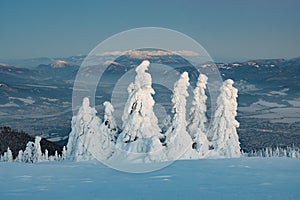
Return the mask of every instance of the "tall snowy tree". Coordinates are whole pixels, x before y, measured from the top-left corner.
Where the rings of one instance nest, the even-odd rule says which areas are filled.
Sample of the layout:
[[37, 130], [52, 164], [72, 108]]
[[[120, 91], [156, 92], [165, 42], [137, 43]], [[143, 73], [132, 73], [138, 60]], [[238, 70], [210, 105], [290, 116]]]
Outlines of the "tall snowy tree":
[[33, 158], [33, 162], [41, 162], [43, 160], [41, 148], [40, 144], [41, 138], [42, 137], [36, 136], [35, 139], [34, 147]]
[[173, 104], [172, 112], [174, 115], [172, 120], [172, 124], [169, 128], [165, 134], [166, 138], [165, 145], [166, 143], [166, 154], [168, 159], [171, 160], [178, 159], [181, 155], [183, 159], [190, 158], [196, 151], [192, 149], [192, 144], [193, 142], [189, 134], [187, 133], [186, 128], [187, 124], [186, 119], [186, 98], [189, 96], [187, 91], [189, 84], [189, 80], [188, 73], [184, 72], [180, 77], [178, 81], [175, 83], [172, 98], [172, 106]]
[[215, 150], [220, 156], [227, 157], [241, 157], [239, 138], [236, 129], [239, 125], [238, 121], [234, 118], [237, 116], [237, 102], [238, 90], [233, 87], [233, 80], [229, 79], [223, 82], [223, 84], [220, 89], [220, 94], [217, 100], [217, 107], [214, 116], [211, 130], [210, 131], [212, 138], [213, 145]]
[[152, 96], [156, 93], [152, 87], [152, 79], [151, 75], [147, 72], [150, 62], [148, 61], [144, 61], [135, 69], [136, 73], [135, 82], [130, 84], [128, 88], [129, 97], [125, 105], [124, 113], [122, 117], [123, 123], [123, 130], [119, 136], [117, 142], [117, 148], [127, 152], [137, 153], [141, 153], [145, 156], [144, 160], [153, 161], [162, 160], [163, 158], [162, 151], [163, 147], [160, 141], [161, 131], [158, 125], [158, 120], [154, 113], [153, 108], [155, 102]]
[[115, 143], [116, 141], [118, 129], [117, 126], [115, 119], [113, 115], [114, 109], [111, 103], [107, 101], [103, 103], [104, 107], [104, 122], [102, 123], [103, 127], [103, 131], [104, 129], [107, 133], [106, 134], [111, 142]]
[[99, 151], [101, 149], [100, 142], [100, 133], [99, 129], [100, 129], [101, 120], [96, 115], [97, 112], [95, 108], [90, 107], [89, 99], [86, 96], [83, 100], [82, 106], [80, 108], [77, 115], [73, 116], [71, 124], [72, 130], [69, 136], [67, 147], [67, 156], [66, 154], [67, 159], [72, 160], [80, 161], [93, 159], [93, 156], [100, 160]]
[[7, 160], [8, 162], [12, 162], [13, 161], [13, 157], [12, 152], [8, 146], [7, 150], [6, 154], [7, 152]]
[[54, 159], [55, 161], [59, 161], [60, 160], [59, 157], [57, 150], [55, 152]]
[[49, 154], [47, 149], [45, 149], [44, 158], [44, 160], [48, 161], [49, 159]]
[[22, 162], [23, 152], [23, 150], [19, 150], [18, 155], [16, 159], [17, 162]]
[[193, 148], [196, 149], [200, 156], [201, 157], [205, 156], [208, 152], [209, 148], [209, 142], [206, 135], [206, 128], [205, 123], [207, 122], [206, 113], [207, 109], [206, 104], [207, 97], [205, 93], [206, 86], [208, 78], [204, 74], [200, 74], [198, 78], [197, 84], [193, 92], [194, 94], [192, 105], [189, 116], [189, 120], [188, 129], [193, 141]]
[[66, 155], [67, 151], [66, 153], [66, 148], [67, 147], [63, 146], [62, 154], [61, 158], [63, 159], [61, 160], [66, 160]]
[[33, 159], [34, 156], [35, 148], [34, 142], [30, 141], [29, 141], [26, 146], [25, 151], [23, 153], [22, 162], [31, 163], [35, 162], [34, 161], [34, 157]]
[[114, 109], [111, 103], [106, 101], [106, 102], [103, 103], [104, 107], [104, 120], [100, 127], [101, 135], [100, 141], [101, 147], [100, 152], [102, 156], [100, 156], [107, 159], [111, 157], [115, 150], [115, 146], [117, 135], [118, 128], [117, 127], [115, 120], [113, 116]]

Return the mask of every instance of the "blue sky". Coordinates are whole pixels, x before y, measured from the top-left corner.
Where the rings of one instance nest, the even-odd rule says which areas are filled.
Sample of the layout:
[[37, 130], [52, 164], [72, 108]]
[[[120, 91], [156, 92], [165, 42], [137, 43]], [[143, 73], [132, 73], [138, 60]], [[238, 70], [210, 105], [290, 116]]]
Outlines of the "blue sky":
[[151, 26], [165, 27], [185, 33], [203, 45], [213, 58], [219, 60], [239, 60], [255, 58], [288, 58], [300, 56], [300, 11], [300, 0], [256, 0], [252, 1], [236, 0], [221, 1], [213, 0], [202, 1], [198, 0], [180, 0], [165, 1], [159, 0], [97, 1], [88, 0], [84, 1], [61, 1], [57, 0], [47, 1], [37, 1], [29, 0], [25, 1], [7, 0], [0, 0], [0, 58], [61, 57], [82, 54], [88, 54], [97, 44], [113, 34], [133, 28]]

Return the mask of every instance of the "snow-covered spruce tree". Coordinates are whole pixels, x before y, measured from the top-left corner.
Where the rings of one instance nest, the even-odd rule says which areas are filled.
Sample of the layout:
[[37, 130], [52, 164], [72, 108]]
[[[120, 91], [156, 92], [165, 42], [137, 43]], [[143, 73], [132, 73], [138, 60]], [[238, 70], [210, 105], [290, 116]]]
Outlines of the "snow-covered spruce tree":
[[174, 114], [171, 125], [165, 134], [166, 138], [165, 145], [166, 143], [166, 153], [168, 160], [172, 160], [177, 159], [182, 155], [181, 159], [186, 159], [193, 158], [197, 152], [192, 148], [192, 140], [189, 134], [187, 133], [186, 128], [187, 124], [186, 119], [186, 98], [189, 96], [187, 91], [189, 84], [189, 80], [188, 73], [184, 72], [180, 77], [178, 81], [174, 85], [174, 89], [172, 97], [172, 113]]
[[276, 157], [280, 157], [280, 151], [278, 147], [277, 146], [274, 152], [274, 156]]
[[199, 152], [200, 157], [204, 157], [208, 153], [209, 147], [209, 142], [206, 135], [206, 128], [205, 124], [207, 121], [206, 113], [207, 109], [206, 104], [207, 97], [205, 93], [206, 86], [208, 77], [203, 74], [200, 74], [198, 78], [197, 84], [193, 92], [194, 96], [191, 109], [189, 115], [189, 120], [188, 129], [193, 141], [193, 148], [197, 150], [197, 152]]
[[41, 162], [43, 160], [41, 148], [40, 144], [41, 138], [42, 137], [36, 136], [35, 139], [34, 147], [33, 158], [33, 162]]
[[287, 149], [283, 148], [285, 149], [282, 148], [281, 154], [283, 157], [287, 157]]
[[55, 152], [54, 159], [55, 161], [59, 161], [60, 160], [57, 150]]
[[44, 160], [48, 161], [49, 159], [49, 154], [47, 149], [45, 149], [44, 158]]
[[35, 162], [34, 161], [33, 156], [34, 158], [35, 147], [34, 142], [30, 141], [29, 141], [26, 146], [25, 150], [24, 150], [22, 158], [22, 162], [31, 163]]
[[220, 94], [217, 100], [217, 106], [212, 123], [212, 127], [210, 131], [210, 135], [212, 136], [212, 141], [215, 152], [220, 156], [225, 157], [241, 157], [239, 138], [236, 129], [239, 125], [238, 121], [234, 118], [237, 116], [237, 102], [238, 90], [233, 87], [233, 80], [229, 79], [224, 81], [224, 82], [220, 89]]
[[122, 115], [123, 127], [122, 125], [123, 130], [118, 137], [117, 142], [117, 149], [125, 151], [125, 156], [129, 156], [128, 152], [129, 153], [136, 153], [142, 157], [138, 158], [146, 162], [151, 161], [160, 161], [165, 159], [162, 151], [163, 147], [160, 139], [162, 136], [160, 132], [161, 131], [158, 125], [158, 120], [154, 113], [153, 108], [155, 102], [152, 96], [156, 93], [152, 87], [152, 79], [151, 75], [147, 72], [150, 62], [146, 60], [141, 63], [136, 69], [136, 73], [135, 82], [130, 84], [128, 88], [129, 97], [125, 105], [123, 116]]
[[113, 115], [114, 109], [111, 103], [107, 101], [103, 103], [104, 107], [105, 107], [104, 111], [104, 120], [103, 124], [106, 128], [108, 132], [109, 139], [113, 142], [115, 143], [116, 142], [118, 129], [115, 119]]
[[272, 151], [271, 147], [265, 147], [264, 151], [262, 152], [264, 153], [263, 156], [266, 157], [272, 157]]
[[66, 155], [67, 151], [66, 153], [66, 147], [64, 145], [63, 148], [61, 158], [62, 160], [66, 160]]
[[29, 141], [26, 146], [25, 150], [23, 153], [18, 152], [20, 157], [22, 153], [22, 161], [23, 162], [32, 163], [41, 162], [43, 160], [43, 156], [42, 155], [40, 143], [41, 139], [41, 137], [37, 136], [36, 135], [35, 142]]
[[104, 107], [104, 120], [100, 127], [101, 136], [100, 140], [101, 138], [100, 144], [101, 142], [101, 150], [100, 148], [101, 157], [107, 159], [111, 157], [115, 150], [115, 146], [117, 135], [118, 129], [116, 124], [115, 119], [113, 116], [114, 109], [111, 103], [106, 101], [106, 102], [103, 103]]
[[23, 150], [19, 150], [18, 155], [16, 159], [17, 162], [22, 162], [23, 152]]
[[1, 161], [3, 162], [7, 162], [7, 152], [4, 152], [2, 156], [1, 154]]
[[292, 147], [287, 147], [287, 157], [294, 158], [298, 158], [299, 156], [299, 148], [297, 148], [293, 145]]
[[5, 162], [13, 162], [13, 157], [12, 152], [8, 146], [6, 153], [5, 151], [3, 155], [0, 155], [0, 161]]
[[67, 150], [66, 157], [69, 161], [70, 160], [80, 161], [93, 159], [93, 155], [97, 157], [97, 159], [102, 159], [98, 155], [99, 150], [101, 149], [100, 142], [100, 134], [99, 130], [101, 121], [96, 115], [97, 112], [95, 108], [90, 107], [89, 99], [86, 96], [83, 100], [82, 106], [80, 108], [77, 115], [73, 116], [71, 124], [72, 131], [69, 135], [67, 146]]
[[12, 152], [8, 146], [7, 151], [7, 161], [9, 162], [13, 162], [13, 157]]

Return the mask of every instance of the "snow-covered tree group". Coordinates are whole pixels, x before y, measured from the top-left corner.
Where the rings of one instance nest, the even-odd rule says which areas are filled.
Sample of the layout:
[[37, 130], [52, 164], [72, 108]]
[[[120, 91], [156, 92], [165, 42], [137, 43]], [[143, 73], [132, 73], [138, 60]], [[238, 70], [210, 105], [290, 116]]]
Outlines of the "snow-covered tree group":
[[104, 122], [96, 115], [97, 113], [96, 109], [91, 107], [88, 98], [84, 98], [83, 103], [77, 115], [72, 117], [72, 130], [69, 136], [68, 145], [67, 143], [66, 159], [71, 160], [80, 161], [87, 160], [91, 160], [94, 156], [98, 159], [105, 160], [109, 158], [113, 154], [115, 146], [116, 139], [117, 129], [116, 123], [112, 115], [113, 109], [112, 105], [108, 102], [104, 102], [105, 110]]
[[0, 161], [7, 162], [12, 162], [13, 160], [12, 152], [8, 146], [6, 153], [5, 151], [4, 154], [0, 156]]
[[[299, 149], [293, 148], [267, 148], [260, 151], [253, 151], [249, 153], [241, 153], [239, 138], [236, 130], [239, 126], [239, 122], [236, 120], [237, 112], [237, 103], [238, 91], [233, 85], [233, 80], [229, 79], [224, 81], [220, 89], [220, 93], [217, 99], [216, 106], [217, 106], [212, 119], [212, 125], [208, 129], [206, 113], [207, 109], [206, 103], [207, 99], [206, 93], [206, 89], [208, 78], [204, 74], [200, 74], [193, 92], [193, 98], [191, 110], [187, 111], [187, 102], [189, 82], [189, 77], [187, 72], [182, 73], [174, 85], [172, 99], [172, 116], [168, 116], [164, 122], [162, 128], [159, 127], [157, 118], [154, 112], [154, 108], [155, 102], [153, 96], [156, 93], [152, 87], [152, 78], [150, 73], [148, 73], [149, 61], [144, 61], [135, 69], [136, 75], [135, 80], [128, 87], [128, 99], [125, 106], [122, 118], [123, 123], [121, 129], [119, 130], [113, 115], [114, 109], [110, 102], [104, 102], [104, 112], [103, 121], [98, 117], [96, 109], [90, 105], [89, 98], [85, 97], [79, 110], [77, 115], [73, 116], [71, 124], [72, 128], [68, 141], [67, 147], [64, 147], [60, 156], [56, 151], [54, 156], [49, 156], [47, 150], [42, 154], [40, 143], [41, 137], [36, 137], [34, 142], [28, 142], [24, 151], [20, 150], [17, 157], [14, 160], [10, 148], [0, 157], [1, 161], [12, 161], [33, 163], [37, 162], [59, 160], [67, 160], [80, 161], [96, 159], [101, 160], [128, 160], [136, 162], [154, 162], [169, 161], [179, 159], [197, 159], [213, 157], [229, 158], [243, 156], [256, 156], [269, 157], [273, 156], [300, 157], [300, 153]], [[188, 119], [185, 118], [188, 111]]]
[[48, 155], [48, 151], [49, 150], [45, 149], [45, 153], [42, 153], [40, 142], [42, 137], [36, 136], [34, 142], [30, 141], [28, 142], [24, 151], [23, 150], [19, 150], [18, 154], [14, 160], [12, 153], [12, 152], [8, 146], [6, 153], [5, 151], [4, 154], [0, 156], [0, 161], [7, 162], [18, 162], [33, 163], [49, 161], [56, 161], [65, 160], [66, 158], [64, 155], [66, 151], [65, 147], [63, 148], [62, 155], [59, 155], [57, 151], [55, 151], [55, 155], [51, 156]]
[[236, 130], [239, 124], [235, 118], [237, 114], [237, 89], [233, 87], [233, 80], [226, 80], [220, 90], [220, 95], [218, 99], [216, 112], [214, 116], [212, 129], [208, 129], [206, 125], [207, 120], [206, 113], [206, 87], [208, 78], [202, 74], [199, 75], [197, 84], [193, 92], [194, 97], [188, 119], [186, 119], [186, 102], [189, 95], [188, 88], [190, 86], [188, 73], [185, 71], [174, 85], [172, 100], [172, 117], [168, 117], [164, 124], [163, 131], [158, 125], [158, 121], [153, 109], [155, 102], [153, 98], [155, 92], [152, 86], [152, 78], [150, 73], [148, 73], [149, 61], [143, 61], [136, 69], [136, 76], [134, 81], [128, 86], [128, 99], [125, 106], [122, 118], [123, 124], [119, 132], [113, 114], [113, 106], [108, 102], [104, 102], [105, 112], [103, 122], [97, 115], [96, 109], [90, 106], [88, 98], [84, 98], [83, 103], [76, 116], [72, 117], [72, 128], [67, 146], [66, 158], [70, 160], [89, 160], [95, 158], [102, 160], [120, 158], [145, 162], [155, 162], [179, 159], [194, 159], [205, 158], [210, 156], [227, 157], [237, 157], [241, 156], [238, 136]]
[[269, 147], [266, 147], [266, 148], [259, 150], [253, 150], [248, 153], [242, 153], [246, 156], [251, 157], [285, 157], [296, 158], [300, 158], [300, 149], [296, 147], [284, 147], [286, 148], [280, 147], [273, 148]]

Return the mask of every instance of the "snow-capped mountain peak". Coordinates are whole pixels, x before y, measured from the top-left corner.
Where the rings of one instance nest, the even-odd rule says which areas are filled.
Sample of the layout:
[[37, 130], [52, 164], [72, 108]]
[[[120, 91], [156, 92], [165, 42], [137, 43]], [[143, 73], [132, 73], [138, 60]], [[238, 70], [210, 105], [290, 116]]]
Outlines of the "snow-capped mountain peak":
[[56, 60], [55, 62], [50, 65], [54, 68], [61, 68], [66, 66], [70, 66], [71, 64], [63, 60]]
[[4, 63], [0, 63], [0, 67], [9, 67], [10, 65]]

